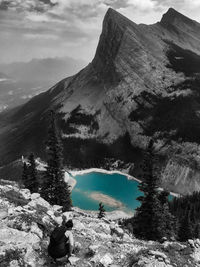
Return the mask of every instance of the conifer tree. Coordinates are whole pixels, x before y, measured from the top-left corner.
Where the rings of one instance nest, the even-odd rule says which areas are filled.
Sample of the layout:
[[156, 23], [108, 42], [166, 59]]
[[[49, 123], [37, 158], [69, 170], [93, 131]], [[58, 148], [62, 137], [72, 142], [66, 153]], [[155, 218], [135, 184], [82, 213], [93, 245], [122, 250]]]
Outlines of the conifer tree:
[[99, 203], [99, 211], [98, 218], [100, 218], [100, 219], [104, 217], [105, 217], [105, 212], [104, 205], [101, 203], [103, 202]]
[[23, 165], [22, 180], [22, 182], [25, 188], [28, 188], [28, 170], [26, 162], [24, 162]]
[[38, 192], [38, 186], [37, 173], [36, 166], [35, 162], [34, 155], [35, 154], [31, 153], [28, 158], [28, 163], [24, 162], [23, 167], [22, 180], [25, 187], [26, 188], [28, 188], [32, 194], [33, 193]]
[[191, 211], [187, 210], [184, 217], [183, 218], [180, 223], [178, 235], [180, 241], [184, 242], [193, 237], [191, 224], [190, 217], [190, 212]]
[[163, 237], [169, 238], [173, 236], [175, 236], [176, 226], [176, 222], [175, 218], [171, 213], [169, 209], [169, 203], [168, 199], [169, 195], [169, 192], [165, 191], [160, 192], [159, 195], [159, 199], [161, 206], [160, 214], [161, 216], [160, 225], [161, 223], [162, 233]]
[[37, 172], [35, 160], [34, 155], [35, 154], [31, 153], [28, 158], [28, 164], [29, 162], [28, 169], [28, 187], [27, 187], [31, 192], [32, 193], [38, 192], [38, 187]]
[[198, 222], [195, 226], [194, 231], [194, 236], [195, 238], [199, 238], [200, 236], [200, 225]]
[[[170, 210], [173, 215], [176, 219], [179, 224], [179, 226], [177, 230], [177, 233], [178, 237], [183, 235], [183, 239], [182, 237], [180, 237], [181, 240], [184, 239], [184, 232], [184, 228], [190, 227], [189, 228], [189, 229], [190, 238], [198, 238], [196, 237], [200, 234], [199, 231], [200, 229], [198, 229], [200, 224], [200, 192], [194, 192], [191, 194], [180, 197], [176, 197], [171, 201], [170, 202]], [[184, 222], [184, 220], [186, 222], [187, 222], [185, 227]], [[187, 217], [186, 215], [187, 212]], [[189, 222], [186, 221], [188, 220]]]
[[161, 204], [158, 198], [159, 194], [158, 193], [158, 184], [159, 180], [157, 176], [156, 171], [155, 165], [156, 161], [154, 153], [154, 143], [152, 139], [148, 145], [148, 147], [144, 157], [143, 167], [143, 177], [142, 181], [138, 186], [140, 191], [143, 192], [143, 195], [136, 199], [141, 202], [141, 206], [137, 208], [135, 218], [134, 216], [133, 223], [134, 233], [137, 237], [149, 240], [160, 240], [164, 236], [162, 224]]
[[71, 210], [72, 204], [70, 187], [64, 180], [63, 162], [62, 153], [62, 148], [57, 129], [55, 119], [55, 115], [54, 111], [50, 111], [50, 120], [48, 132], [48, 136], [46, 144], [47, 148], [47, 165], [42, 186], [41, 194], [43, 198], [47, 200], [50, 204], [55, 205], [59, 205], [63, 206], [63, 211]]

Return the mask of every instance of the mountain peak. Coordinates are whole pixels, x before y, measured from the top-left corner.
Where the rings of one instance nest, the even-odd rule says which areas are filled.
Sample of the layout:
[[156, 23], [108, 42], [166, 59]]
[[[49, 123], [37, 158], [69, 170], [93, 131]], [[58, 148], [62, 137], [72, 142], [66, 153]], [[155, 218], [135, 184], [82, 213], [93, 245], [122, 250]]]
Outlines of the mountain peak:
[[108, 9], [105, 15], [105, 19], [107, 17], [119, 17], [123, 16], [123, 15], [119, 13], [119, 12], [112, 8], [108, 8]]
[[166, 13], [166, 15], [175, 16], [183, 15], [181, 13], [174, 9], [175, 8], [170, 7]]
[[115, 14], [119, 14], [120, 15], [116, 10], [112, 8], [108, 8], [107, 13], [106, 14], [110, 16], [114, 15]]
[[163, 16], [160, 23], [165, 26], [167, 25], [174, 24], [174, 22], [178, 20], [186, 24], [194, 25], [195, 23], [196, 22], [186, 16], [182, 14], [173, 8], [169, 8], [168, 10]]
[[115, 72], [114, 61], [118, 53], [121, 43], [123, 40], [123, 36], [127, 28], [137, 28], [137, 24], [136, 24], [124, 16], [113, 9], [109, 8], [104, 18], [102, 31], [96, 52], [95, 57], [93, 60], [93, 65], [96, 70], [97, 68], [99, 73], [100, 73], [104, 80], [113, 82], [118, 81], [117, 73]]
[[136, 24], [123, 15], [115, 10], [111, 8], [109, 8], [106, 13], [105, 17], [104, 18], [104, 26], [106, 25], [108, 21], [110, 21], [114, 22], [120, 26], [120, 27], [125, 28], [130, 25], [134, 25]]

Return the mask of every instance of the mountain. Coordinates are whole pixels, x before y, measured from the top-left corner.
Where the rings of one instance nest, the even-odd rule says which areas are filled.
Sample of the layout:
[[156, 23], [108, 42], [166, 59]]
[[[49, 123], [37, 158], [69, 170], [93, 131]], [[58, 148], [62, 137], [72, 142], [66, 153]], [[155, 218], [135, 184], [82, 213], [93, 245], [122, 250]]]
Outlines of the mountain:
[[5, 74], [1, 72], [0, 73], [0, 79], [3, 80], [1, 79], [5, 80], [9, 77]]
[[0, 64], [0, 71], [4, 72], [17, 81], [45, 83], [55, 83], [55, 81], [58, 81], [67, 76], [73, 75], [75, 73], [85, 66], [86, 63], [82, 60], [78, 60], [67, 57], [62, 58], [49, 58], [39, 59], [35, 58], [30, 61], [26, 62], [15, 62], [7, 64]]
[[0, 117], [0, 143], [2, 144], [0, 153], [2, 165], [11, 162], [32, 151], [45, 160], [45, 147], [44, 143], [48, 121], [48, 112], [51, 108], [58, 112], [58, 124], [61, 128], [64, 147], [65, 165], [73, 167], [109, 166], [109, 162], [120, 159], [124, 162], [132, 162], [135, 168], [131, 168], [131, 174], [136, 176], [140, 174], [140, 165], [146, 145], [151, 137], [155, 138], [156, 149], [159, 159], [162, 180], [161, 185], [166, 189], [184, 194], [200, 189], [199, 171], [200, 167], [199, 143], [200, 129], [200, 24], [186, 17], [175, 10], [170, 8], [158, 23], [152, 25], [136, 24], [114, 10], [109, 8], [105, 16], [101, 35], [94, 59], [88, 66], [75, 75], [65, 79], [53, 86], [50, 90], [35, 97], [21, 107], [11, 111], [2, 113]]
[[71, 75], [75, 73], [82, 68], [86, 64], [81, 60], [75, 60], [71, 58], [65, 57], [67, 58], [56, 58], [34, 59], [29, 62], [16, 62], [8, 64], [0, 64], [0, 71], [5, 72], [0, 74], [0, 112], [8, 108], [12, 108], [23, 104], [29, 100], [36, 95], [40, 94], [42, 92], [47, 91], [51, 85], [63, 78], [67, 76]]

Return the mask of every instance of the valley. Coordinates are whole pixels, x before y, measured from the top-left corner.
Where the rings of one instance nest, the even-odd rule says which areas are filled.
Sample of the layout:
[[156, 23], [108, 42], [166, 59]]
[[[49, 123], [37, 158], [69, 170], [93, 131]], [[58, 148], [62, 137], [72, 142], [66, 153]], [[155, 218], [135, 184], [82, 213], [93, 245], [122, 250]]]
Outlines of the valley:
[[[200, 65], [200, 24], [170, 7], [158, 22], [148, 25], [135, 23], [111, 7], [116, 6], [117, 10], [128, 9], [131, 1], [123, 2], [124, 6], [117, 7], [122, 1], [98, 1], [94, 4], [77, 1], [29, 1], [25, 4], [20, 2], [15, 8], [16, 1], [4, 1], [0, 2], [0, 12], [9, 20], [13, 11], [20, 17], [20, 27], [25, 32], [20, 35], [31, 46], [34, 50], [29, 53], [56, 54], [56, 48], [59, 54], [73, 54], [78, 51], [76, 57], [37, 58], [27, 62], [14, 62], [0, 65], [0, 267], [53, 267], [57, 266], [100, 267], [200, 267]], [[74, 58], [84, 58], [80, 44], [86, 44], [92, 47], [89, 39], [96, 34], [95, 25], [103, 8], [107, 10], [103, 21], [101, 33], [94, 57], [87, 66], [83, 60]], [[159, 11], [158, 1], [151, 1], [154, 13]], [[20, 54], [11, 51], [14, 57], [20, 58]]]
[[[193, 192], [199, 183], [198, 176], [200, 168], [199, 153], [199, 142], [200, 130], [199, 123], [200, 99], [199, 95], [200, 55], [200, 24], [186, 17], [175, 10], [171, 8], [163, 16], [161, 21], [152, 25], [136, 24], [111, 8], [106, 13], [98, 46], [94, 58], [91, 63], [75, 75], [64, 79], [56, 84], [47, 91], [34, 97], [28, 102], [14, 110], [2, 112], [0, 116], [0, 138], [1, 146], [0, 157], [1, 167], [11, 163], [32, 151], [37, 156], [45, 161], [45, 139], [48, 120], [48, 111], [54, 109], [57, 114], [57, 122], [60, 129], [64, 150], [64, 160], [66, 168], [81, 168], [102, 167], [109, 170], [114, 162], [119, 160], [125, 164], [133, 165], [129, 174], [139, 177], [141, 173], [140, 165], [144, 154], [145, 148], [150, 138], [154, 138], [162, 178], [161, 185], [170, 191], [174, 188], [177, 193], [185, 194]], [[178, 173], [184, 168], [191, 171], [186, 171], [181, 186], [177, 186], [179, 177]], [[166, 175], [173, 171], [173, 180]], [[175, 165], [176, 171], [170, 170]]]

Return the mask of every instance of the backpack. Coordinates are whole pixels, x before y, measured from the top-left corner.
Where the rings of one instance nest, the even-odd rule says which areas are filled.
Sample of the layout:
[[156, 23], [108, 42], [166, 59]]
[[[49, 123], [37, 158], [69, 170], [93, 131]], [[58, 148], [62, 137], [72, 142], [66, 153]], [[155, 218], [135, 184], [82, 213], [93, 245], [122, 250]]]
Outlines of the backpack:
[[54, 246], [59, 244], [62, 243], [67, 243], [67, 242], [69, 238], [68, 239], [65, 235], [66, 229], [64, 226], [59, 226], [61, 227], [56, 227], [53, 231], [50, 236], [50, 244]]

